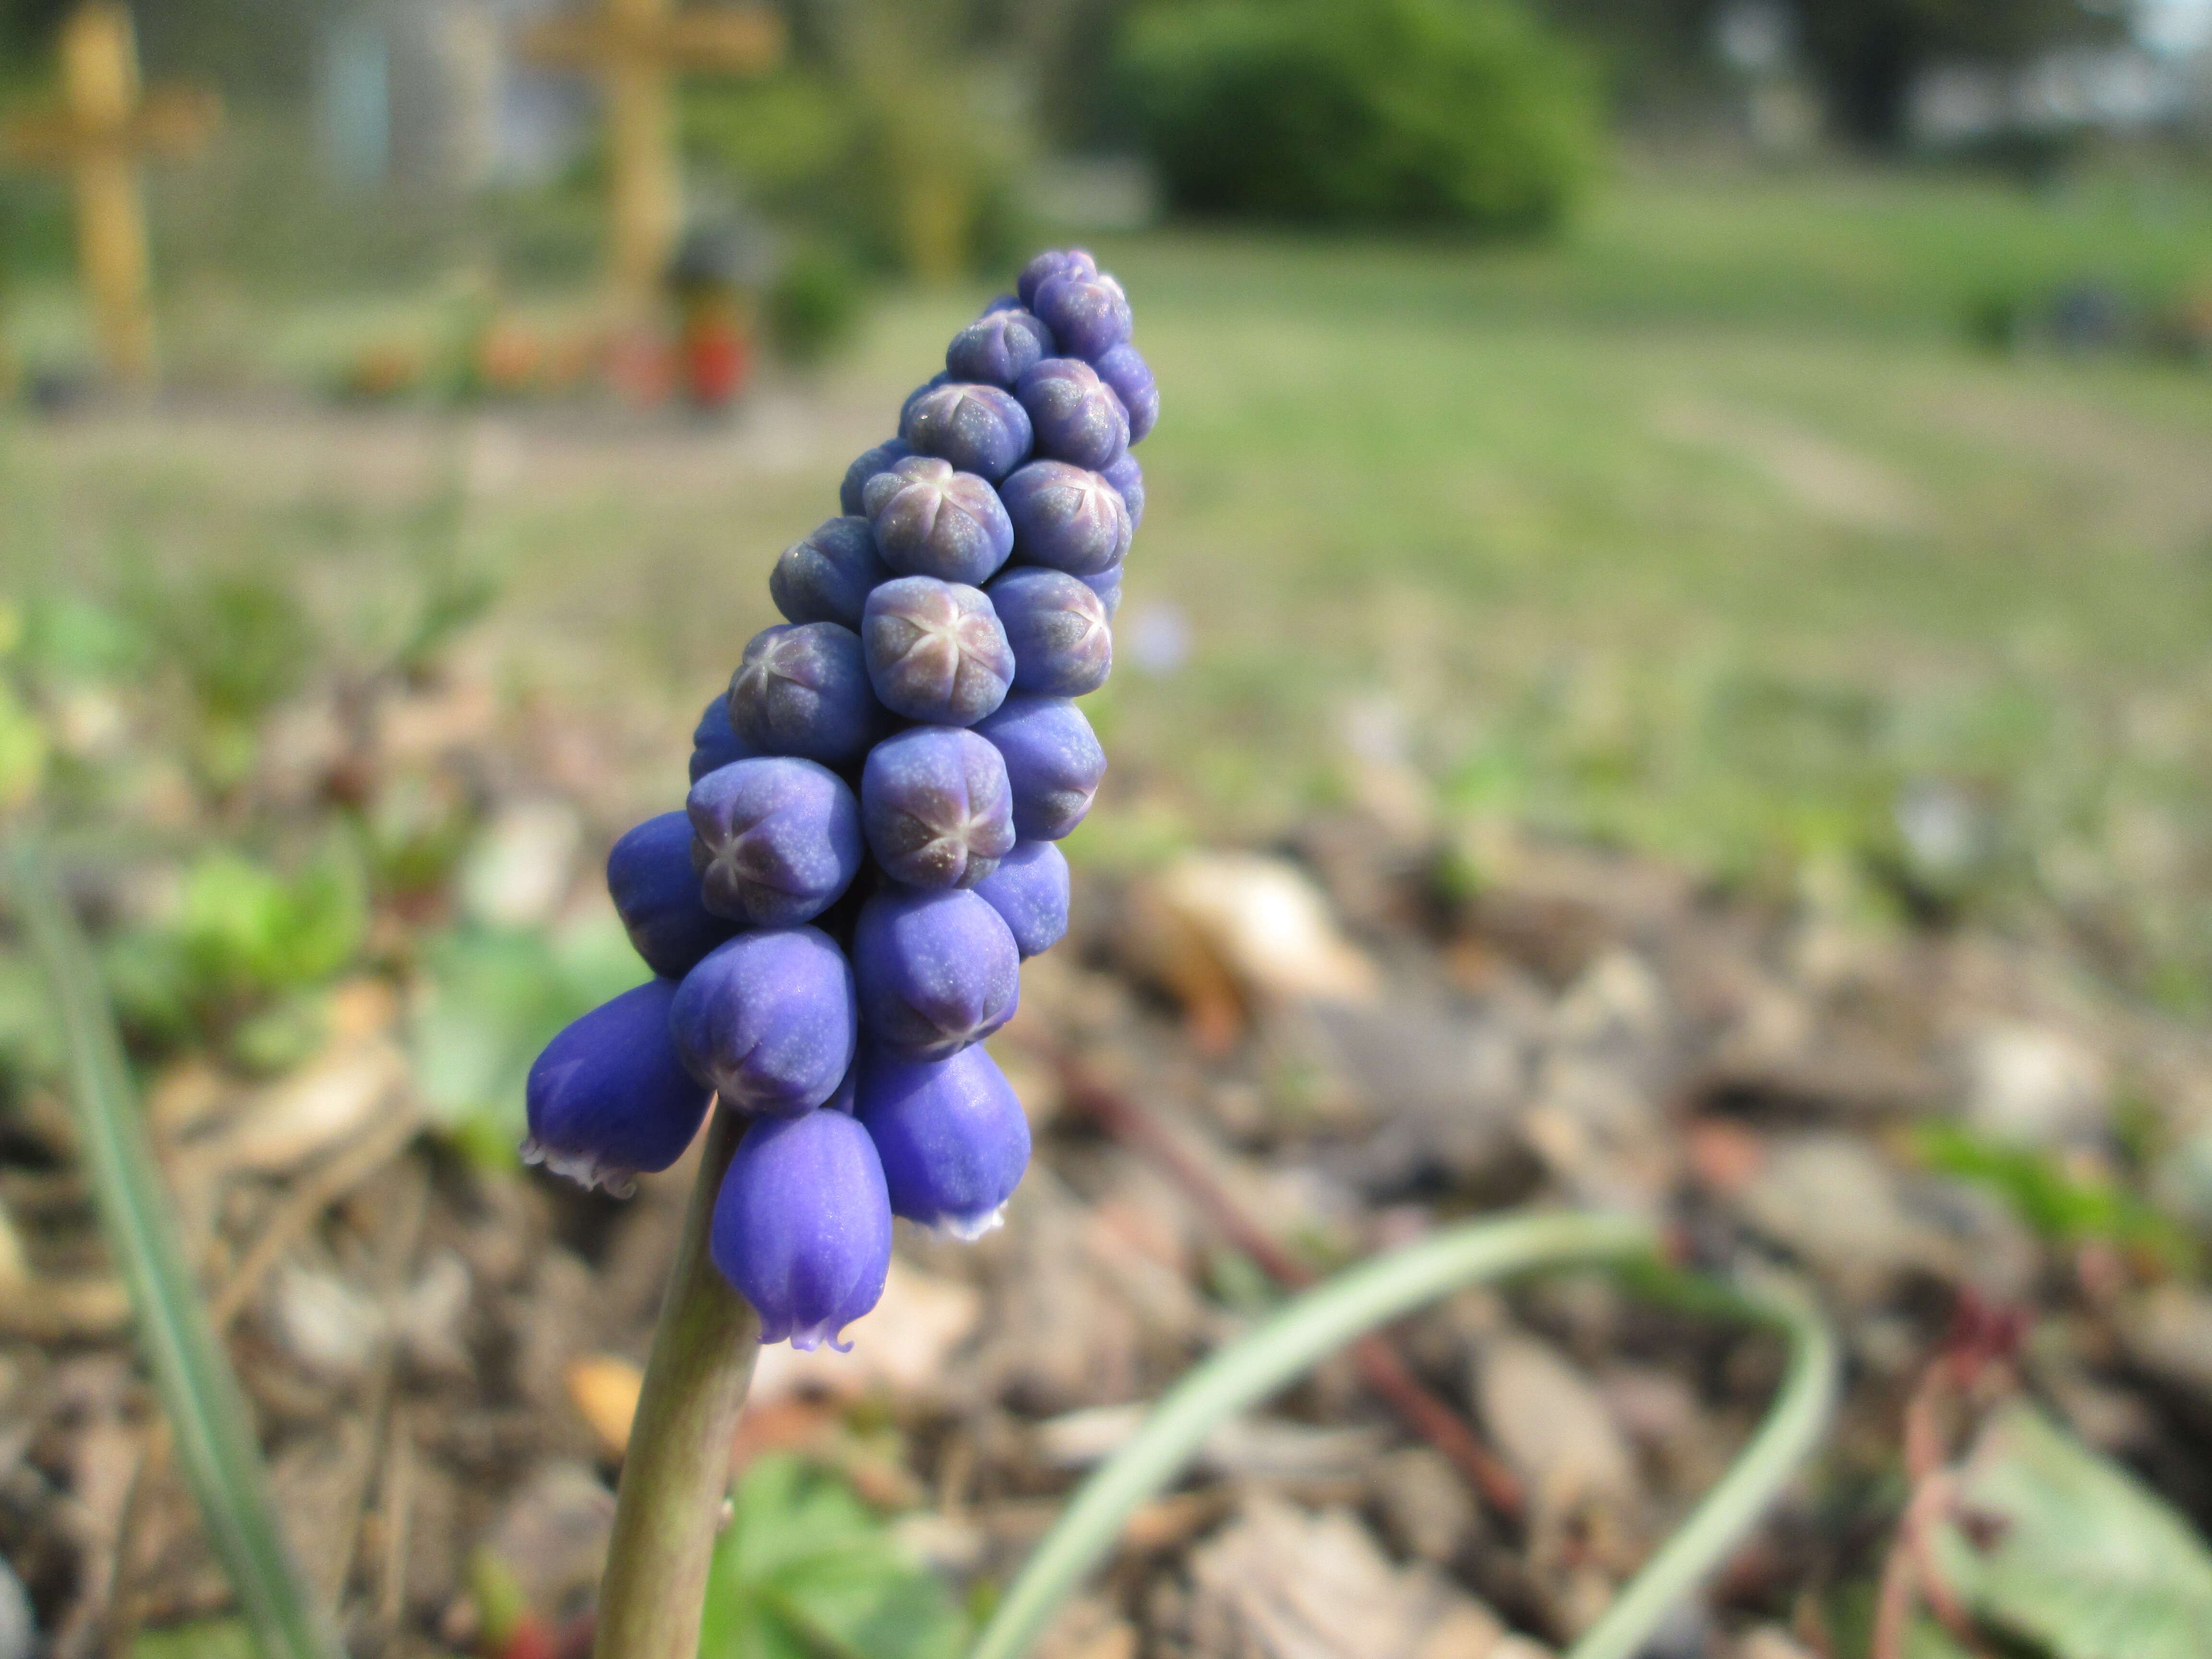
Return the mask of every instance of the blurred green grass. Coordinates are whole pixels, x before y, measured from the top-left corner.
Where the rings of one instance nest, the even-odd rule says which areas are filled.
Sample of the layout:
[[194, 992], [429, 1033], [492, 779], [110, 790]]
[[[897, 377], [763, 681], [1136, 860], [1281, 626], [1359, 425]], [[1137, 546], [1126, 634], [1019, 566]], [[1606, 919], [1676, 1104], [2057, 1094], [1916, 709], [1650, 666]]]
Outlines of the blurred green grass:
[[[1266, 835], [1382, 768], [1418, 772], [1454, 816], [1504, 814], [1681, 856], [1726, 879], [1823, 890], [1865, 908], [1978, 909], [2027, 927], [2061, 923], [2118, 975], [2183, 1006], [2212, 997], [2212, 381], [2201, 368], [2135, 355], [1984, 354], [1968, 343], [1965, 319], [1992, 300], [2037, 307], [2067, 283], [2097, 282], [2142, 308], [2212, 285], [2212, 186], [2179, 178], [2107, 179], [2035, 195], [1987, 179], [1904, 173], [1632, 173], [1562, 242], [1531, 248], [1170, 230], [1102, 244], [1133, 295], [1167, 412], [1143, 452], [1152, 499], [1129, 578], [1121, 668], [1097, 705], [1116, 774], [1077, 851], [1118, 858], [1163, 835]], [[492, 630], [512, 684], [559, 700], [647, 705], [669, 742], [638, 757], [638, 810], [672, 787], [689, 716], [770, 613], [763, 579], [775, 552], [830, 510], [836, 479], [982, 296], [965, 292], [892, 297], [856, 356], [813, 380], [774, 386], [732, 433], [499, 412], [453, 422], [390, 413], [14, 428], [0, 465], [0, 511], [43, 580], [117, 589], [150, 566], [246, 560], [286, 573], [332, 614], [368, 606], [453, 442], [472, 447], [467, 539], [508, 576]], [[288, 374], [449, 301], [431, 295], [281, 313], [227, 342]]]

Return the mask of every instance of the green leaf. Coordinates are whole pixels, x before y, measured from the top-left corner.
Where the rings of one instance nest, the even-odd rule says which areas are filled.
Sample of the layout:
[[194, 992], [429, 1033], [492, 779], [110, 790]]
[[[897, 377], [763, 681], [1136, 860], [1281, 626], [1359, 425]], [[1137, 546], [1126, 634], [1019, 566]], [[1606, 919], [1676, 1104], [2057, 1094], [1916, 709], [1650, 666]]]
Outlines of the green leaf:
[[941, 1583], [904, 1557], [884, 1527], [838, 1475], [794, 1457], [779, 1455], [760, 1458], [749, 1468], [733, 1498], [733, 1522], [718, 1541], [710, 1571], [700, 1653], [708, 1659], [955, 1659], [964, 1649], [966, 1625]]
[[195, 1493], [205, 1529], [266, 1659], [337, 1659], [341, 1652], [335, 1629], [297, 1571], [274, 1516], [257, 1441], [238, 1386], [198, 1297], [171, 1205], [148, 1145], [116, 1029], [88, 947], [55, 878], [35, 845], [20, 840], [6, 845], [6, 864], [32, 948], [46, 975], [79, 1122], [84, 1163], [117, 1266], [129, 1286], [139, 1340], [171, 1426], [179, 1461]]
[[131, 1645], [131, 1659], [255, 1659], [257, 1650], [251, 1628], [240, 1619], [219, 1619], [139, 1632]]
[[524, 1128], [524, 1087], [529, 1067], [544, 1044], [568, 1022], [648, 976], [617, 924], [582, 925], [550, 936], [537, 929], [463, 928], [433, 940], [424, 952], [430, 988], [410, 1027], [416, 1081], [438, 1121], [471, 1151], [490, 1160], [509, 1157]]
[[2081, 1444], [2028, 1405], [2006, 1408], [1983, 1432], [1961, 1470], [1960, 1518], [1938, 1529], [1936, 1539], [1939, 1569], [1974, 1614], [1991, 1626], [2038, 1644], [2056, 1659], [2202, 1659], [2212, 1625], [2212, 1553], [2182, 1518], [2127, 1472]]

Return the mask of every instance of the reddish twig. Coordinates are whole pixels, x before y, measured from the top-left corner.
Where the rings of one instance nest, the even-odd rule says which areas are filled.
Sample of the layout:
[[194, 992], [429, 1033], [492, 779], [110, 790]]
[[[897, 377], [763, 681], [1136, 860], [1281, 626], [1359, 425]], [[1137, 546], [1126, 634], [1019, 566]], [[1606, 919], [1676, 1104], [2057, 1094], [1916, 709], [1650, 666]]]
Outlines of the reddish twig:
[[[1208, 1170], [1150, 1111], [1091, 1076], [1072, 1056], [1058, 1057], [1060, 1077], [1069, 1100], [1132, 1150], [1148, 1159], [1179, 1186], [1229, 1242], [1249, 1257], [1279, 1287], [1296, 1291], [1316, 1283], [1320, 1275], [1255, 1221]], [[1351, 1351], [1365, 1382], [1412, 1430], [1455, 1464], [1495, 1512], [1517, 1522], [1526, 1500], [1521, 1480], [1477, 1436], [1453, 1408], [1418, 1378], [1389, 1339], [1377, 1333], [1354, 1342]]]

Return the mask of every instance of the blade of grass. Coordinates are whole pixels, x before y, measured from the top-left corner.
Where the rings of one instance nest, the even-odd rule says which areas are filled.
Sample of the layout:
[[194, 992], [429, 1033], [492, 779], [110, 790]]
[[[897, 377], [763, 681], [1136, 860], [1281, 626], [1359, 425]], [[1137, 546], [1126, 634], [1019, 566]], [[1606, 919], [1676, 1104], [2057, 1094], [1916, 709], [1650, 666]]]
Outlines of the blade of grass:
[[277, 1527], [258, 1444], [243, 1399], [196, 1291], [141, 1118], [110, 1006], [87, 943], [53, 873], [35, 842], [24, 836], [8, 842], [6, 864], [33, 952], [45, 972], [63, 1038], [86, 1170], [119, 1272], [130, 1291], [138, 1338], [173, 1430], [176, 1454], [194, 1491], [204, 1526], [266, 1659], [343, 1659], [335, 1625], [307, 1588]]

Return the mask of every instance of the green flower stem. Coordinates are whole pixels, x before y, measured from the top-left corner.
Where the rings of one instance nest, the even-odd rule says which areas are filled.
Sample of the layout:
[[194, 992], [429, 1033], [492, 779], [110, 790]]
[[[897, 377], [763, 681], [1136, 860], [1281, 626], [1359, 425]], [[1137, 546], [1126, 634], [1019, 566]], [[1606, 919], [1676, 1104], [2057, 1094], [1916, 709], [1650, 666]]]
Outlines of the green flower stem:
[[204, 1527], [264, 1659], [337, 1659], [343, 1652], [332, 1618], [301, 1574], [276, 1521], [252, 1419], [198, 1293], [173, 1219], [173, 1209], [147, 1139], [112, 1011], [88, 945], [40, 847], [27, 834], [6, 844], [6, 864], [27, 935], [46, 976], [64, 1044], [85, 1169], [118, 1268], [128, 1287], [140, 1345], [170, 1425], [179, 1463], [193, 1491]]
[[646, 1369], [620, 1480], [613, 1529], [600, 1589], [594, 1659], [696, 1659], [716, 1525], [729, 1482], [731, 1449], [759, 1349], [758, 1316], [716, 1269], [708, 1251], [714, 1201], [743, 1127], [737, 1115], [717, 1107], [713, 1111], [670, 1282]]
[[[1075, 1585], [1110, 1553], [1127, 1517], [1139, 1504], [1172, 1483], [1216, 1425], [1265, 1399], [1345, 1343], [1461, 1286], [1540, 1268], [1650, 1257], [1658, 1242], [1653, 1228], [1636, 1218], [1559, 1212], [1462, 1224], [1357, 1267], [1290, 1303], [1260, 1328], [1201, 1364], [1164, 1397], [1138, 1434], [1085, 1485], [1015, 1582], [974, 1650], [971, 1659], [1018, 1659]], [[1819, 1437], [1832, 1407], [1837, 1364], [1832, 1340], [1810, 1310], [1776, 1292], [1722, 1293], [1735, 1311], [1783, 1328], [1793, 1346], [1790, 1368], [1767, 1420], [1736, 1465], [1566, 1658], [1626, 1659], [1647, 1639], [1668, 1609], [1723, 1559]]]

